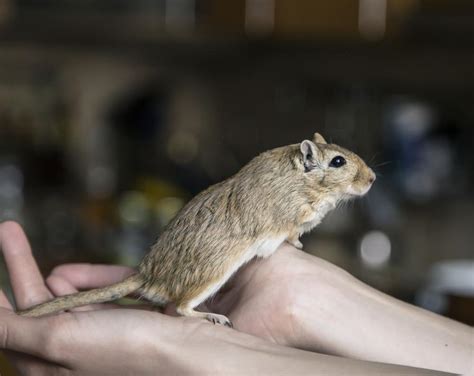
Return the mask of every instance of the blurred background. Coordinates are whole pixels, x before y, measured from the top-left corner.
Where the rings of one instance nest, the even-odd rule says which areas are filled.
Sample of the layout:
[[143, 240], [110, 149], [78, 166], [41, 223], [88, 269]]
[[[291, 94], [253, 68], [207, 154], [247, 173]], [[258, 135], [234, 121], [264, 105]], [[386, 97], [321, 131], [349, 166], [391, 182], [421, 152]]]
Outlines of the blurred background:
[[[368, 196], [332, 213], [314, 232], [303, 239], [305, 250], [336, 263], [373, 286], [393, 296], [474, 325], [474, 126], [474, 48], [474, 6], [471, 0], [340, 0], [336, 1], [286, 0], [43, 0], [0, 0], [0, 221], [13, 219], [23, 223], [44, 274], [60, 263], [82, 261], [135, 265], [164, 227], [187, 200], [207, 186], [228, 177], [261, 151], [310, 138], [315, 131], [361, 155], [378, 174], [378, 180]], [[0, 272], [2, 286], [8, 285], [4, 265]]]

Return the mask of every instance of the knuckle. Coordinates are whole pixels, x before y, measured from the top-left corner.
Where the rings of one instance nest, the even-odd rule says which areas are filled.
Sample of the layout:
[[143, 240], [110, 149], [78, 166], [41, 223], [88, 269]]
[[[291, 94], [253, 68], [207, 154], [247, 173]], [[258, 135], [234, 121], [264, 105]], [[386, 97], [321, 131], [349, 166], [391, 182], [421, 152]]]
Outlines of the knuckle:
[[283, 319], [288, 322], [294, 322], [298, 319], [300, 312], [301, 306], [305, 304], [305, 300], [298, 292], [299, 287], [294, 285], [294, 281], [290, 280], [285, 282], [279, 292], [279, 303], [275, 309], [275, 314]]

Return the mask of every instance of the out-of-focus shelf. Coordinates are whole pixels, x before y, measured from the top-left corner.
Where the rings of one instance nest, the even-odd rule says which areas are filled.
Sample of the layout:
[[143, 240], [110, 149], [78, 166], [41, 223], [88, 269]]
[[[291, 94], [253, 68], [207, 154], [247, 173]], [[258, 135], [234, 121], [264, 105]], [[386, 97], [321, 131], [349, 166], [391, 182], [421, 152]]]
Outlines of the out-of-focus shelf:
[[152, 66], [160, 65], [163, 70], [169, 69], [173, 71], [180, 69], [191, 70], [214, 76], [230, 73], [244, 77], [250, 70], [255, 79], [285, 78], [320, 81], [332, 84], [351, 82], [355, 83], [374, 84], [382, 88], [388, 86], [397, 89], [407, 87], [411, 89], [443, 91], [472, 92], [474, 88], [474, 75], [472, 69], [474, 58], [474, 50], [465, 48], [421, 47], [414, 45], [380, 45], [376, 46], [337, 44], [330, 45], [305, 43], [293, 44], [276, 43], [269, 41], [252, 43], [236, 40], [222, 42], [209, 40], [145, 42], [118, 41], [114, 45], [99, 40], [92, 44], [78, 44], [49, 39], [40, 43], [26, 40], [4, 40], [0, 34], [0, 64], [3, 72], [7, 72], [9, 66], [17, 69], [23, 66], [27, 69], [32, 65], [56, 66], [94, 57], [118, 59], [117, 61], [135, 61]]

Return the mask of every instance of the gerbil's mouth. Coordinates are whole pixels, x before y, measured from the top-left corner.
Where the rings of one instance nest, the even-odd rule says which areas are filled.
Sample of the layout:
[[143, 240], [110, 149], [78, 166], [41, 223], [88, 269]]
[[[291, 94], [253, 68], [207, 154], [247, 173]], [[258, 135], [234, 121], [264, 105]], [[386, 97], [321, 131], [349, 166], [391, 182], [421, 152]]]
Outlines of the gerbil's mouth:
[[366, 186], [362, 187], [355, 187], [352, 185], [349, 186], [346, 193], [352, 196], [364, 196], [370, 189], [372, 187], [373, 181], [370, 181]]
[[352, 184], [348, 187], [347, 192], [347, 194], [354, 196], [362, 196], [366, 194], [369, 191], [376, 179], [376, 177], [375, 173], [371, 170], [370, 169], [370, 174], [366, 184], [363, 186], [355, 186]]
[[360, 194], [362, 196], [366, 194], [370, 189], [371, 188], [373, 183], [371, 183], [369, 184], [364, 188]]

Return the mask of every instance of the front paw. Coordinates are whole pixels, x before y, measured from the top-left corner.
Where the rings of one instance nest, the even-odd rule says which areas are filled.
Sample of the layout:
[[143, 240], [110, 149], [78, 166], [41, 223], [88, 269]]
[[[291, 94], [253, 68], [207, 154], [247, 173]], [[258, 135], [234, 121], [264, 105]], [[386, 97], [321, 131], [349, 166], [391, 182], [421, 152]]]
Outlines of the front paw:
[[302, 249], [303, 248], [303, 244], [297, 239], [295, 240], [293, 240], [289, 241], [291, 245], [292, 244], [295, 247], [299, 249]]

